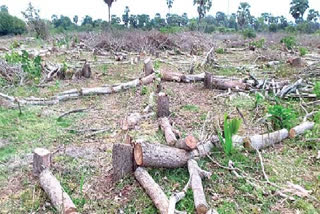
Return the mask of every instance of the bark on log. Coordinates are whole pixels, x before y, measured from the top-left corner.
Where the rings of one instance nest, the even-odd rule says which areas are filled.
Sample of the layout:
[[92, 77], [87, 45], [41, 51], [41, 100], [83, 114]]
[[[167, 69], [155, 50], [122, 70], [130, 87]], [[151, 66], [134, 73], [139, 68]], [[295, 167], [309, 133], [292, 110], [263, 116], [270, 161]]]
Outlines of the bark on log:
[[199, 171], [199, 167], [196, 161], [194, 160], [189, 160], [188, 163], [188, 170], [190, 175], [191, 183], [192, 184], [190, 184], [193, 191], [195, 207], [198, 214], [204, 214], [208, 212], [209, 208], [207, 203], [206, 200], [203, 188], [201, 177]]
[[255, 135], [244, 139], [244, 144], [245, 148], [256, 150], [258, 150], [266, 148], [280, 142], [288, 137], [289, 134], [287, 129], [283, 129], [278, 131], [261, 135]]
[[204, 84], [205, 88], [210, 89], [215, 89], [226, 90], [230, 89], [237, 90], [246, 90], [247, 87], [246, 84], [240, 81], [230, 80], [228, 80], [217, 78], [214, 77], [212, 73], [207, 72], [205, 73]]
[[50, 199], [53, 206], [57, 209], [59, 213], [69, 214], [73, 214], [77, 213], [76, 208], [68, 194], [64, 191], [60, 184], [60, 183], [52, 173], [47, 169], [40, 174], [40, 184], [43, 190], [46, 192]]
[[183, 74], [181, 73], [168, 71], [166, 70], [161, 70], [160, 72], [161, 76], [161, 79], [165, 81], [170, 81], [181, 82], [181, 80], [183, 76]]
[[135, 177], [141, 185], [152, 200], [155, 205], [161, 214], [167, 214], [169, 205], [169, 201], [167, 197], [164, 193], [162, 189], [160, 187], [153, 179], [150, 175], [144, 168], [140, 167], [138, 167], [135, 172]]
[[165, 168], [178, 168], [184, 166], [190, 158], [190, 153], [184, 150], [163, 145], [159, 144], [143, 143], [136, 143], [135, 147], [134, 148], [134, 157], [135, 161], [138, 166], [148, 167]]
[[157, 116], [158, 118], [165, 117], [169, 117], [170, 113], [169, 106], [169, 98], [165, 93], [161, 92], [158, 94], [157, 103]]
[[121, 121], [121, 129], [126, 131], [132, 129], [133, 129], [138, 125], [141, 120], [148, 118], [154, 115], [154, 113], [153, 112], [146, 114], [142, 115], [139, 113], [133, 113], [131, 114], [127, 117]]
[[173, 131], [173, 129], [170, 123], [168, 118], [167, 117], [163, 117], [159, 119], [159, 124], [162, 131], [164, 132], [166, 141], [169, 144], [167, 145], [174, 146], [176, 144], [177, 140], [177, 139]]
[[314, 122], [305, 122], [301, 124], [291, 129], [290, 128], [289, 135], [290, 139], [292, 139], [296, 137], [296, 136], [304, 133], [305, 131], [313, 129], [313, 128], [315, 124]]
[[82, 76], [86, 78], [90, 78], [91, 76], [91, 68], [89, 63], [88, 65], [86, 61], [85, 64], [83, 66], [81, 73]]
[[190, 135], [188, 135], [185, 139], [181, 139], [176, 142], [175, 147], [186, 150], [187, 151], [191, 151], [197, 148], [198, 141], [194, 136]]
[[147, 58], [144, 62], [144, 70], [145, 76], [147, 76], [155, 72], [154, 71], [154, 70], [151, 58]]
[[46, 169], [50, 169], [51, 163], [51, 155], [49, 150], [41, 148], [36, 148], [33, 153], [33, 175], [35, 176], [39, 176], [42, 171]]
[[133, 149], [132, 145], [126, 144], [115, 144], [113, 145], [112, 154], [113, 176], [113, 182], [116, 182], [124, 177], [129, 174], [133, 173], [134, 169], [133, 150]]

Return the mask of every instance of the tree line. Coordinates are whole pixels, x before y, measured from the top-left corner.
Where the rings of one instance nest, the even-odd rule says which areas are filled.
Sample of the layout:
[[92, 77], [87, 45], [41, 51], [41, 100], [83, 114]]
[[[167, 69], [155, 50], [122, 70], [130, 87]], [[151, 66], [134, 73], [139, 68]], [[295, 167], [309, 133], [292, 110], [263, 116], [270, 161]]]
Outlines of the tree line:
[[[115, 0], [103, 0], [109, 7], [108, 22], [101, 19], [94, 20], [91, 16], [87, 15], [81, 20], [76, 14], [72, 19], [67, 16], [62, 16], [52, 15], [51, 20], [44, 20], [39, 17], [39, 10], [35, 9], [30, 2], [26, 11], [22, 12], [26, 22], [10, 15], [6, 6], [0, 6], [0, 35], [15, 34], [21, 34], [31, 29], [39, 34], [44, 34], [50, 30], [57, 33], [67, 31], [79, 31], [102, 30], [107, 29], [111, 26], [120, 29], [138, 29], [147, 30], [156, 29], [166, 32], [174, 32], [183, 30], [202, 31], [208, 33], [217, 32], [232, 32], [250, 30], [260, 32], [275, 32], [285, 30], [291, 32], [299, 31], [305, 33], [314, 33], [320, 29], [320, 25], [319, 20], [320, 16], [319, 12], [314, 9], [309, 9], [309, 4], [308, 0], [293, 0], [290, 4], [290, 13], [296, 22], [288, 21], [286, 17], [282, 16], [274, 16], [270, 13], [263, 13], [258, 17], [253, 16], [250, 11], [251, 7], [249, 3], [245, 2], [241, 2], [237, 11], [229, 15], [220, 11], [213, 15], [206, 15], [212, 7], [212, 0], [194, 0], [194, 4], [197, 8], [198, 14], [198, 18], [189, 18], [187, 13], [180, 14], [172, 14], [170, 11], [173, 6], [174, 0], [166, 0], [168, 8], [168, 12], [164, 18], [160, 13], [156, 13], [152, 18], [147, 14], [132, 14], [129, 7], [126, 6], [121, 17], [115, 15], [111, 15], [111, 7]], [[39, 27], [46, 28], [41, 30]]]

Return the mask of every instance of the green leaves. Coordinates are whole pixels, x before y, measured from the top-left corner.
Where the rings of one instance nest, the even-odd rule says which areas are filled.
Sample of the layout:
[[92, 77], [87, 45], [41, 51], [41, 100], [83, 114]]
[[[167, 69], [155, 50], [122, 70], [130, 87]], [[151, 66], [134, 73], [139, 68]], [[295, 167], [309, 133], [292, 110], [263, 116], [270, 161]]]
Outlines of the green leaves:
[[287, 108], [280, 105], [275, 105], [270, 107], [269, 106], [268, 113], [272, 115], [271, 116], [270, 118], [274, 129], [276, 130], [285, 128], [288, 129], [292, 128], [295, 124], [297, 117], [296, 112], [291, 109], [292, 108]]
[[226, 113], [224, 116], [224, 140], [221, 133], [219, 131], [218, 136], [220, 141], [223, 147], [224, 151], [227, 155], [231, 155], [233, 148], [232, 136], [236, 134], [238, 131], [241, 125], [242, 120], [237, 118], [231, 119], [233, 120], [228, 119], [228, 115]]

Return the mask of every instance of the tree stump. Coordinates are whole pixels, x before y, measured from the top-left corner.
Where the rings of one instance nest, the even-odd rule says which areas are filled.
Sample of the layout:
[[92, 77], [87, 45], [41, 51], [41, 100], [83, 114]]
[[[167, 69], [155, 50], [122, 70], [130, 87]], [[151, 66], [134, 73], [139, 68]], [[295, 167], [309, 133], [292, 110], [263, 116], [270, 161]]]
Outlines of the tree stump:
[[143, 68], [145, 75], [146, 76], [147, 76], [155, 72], [154, 71], [154, 70], [151, 58], [147, 58], [144, 62], [144, 70]]
[[91, 68], [89, 64], [88, 65], [86, 61], [82, 69], [82, 76], [86, 78], [90, 78], [91, 76]]
[[127, 144], [114, 144], [113, 146], [112, 155], [113, 175], [113, 182], [116, 182], [127, 175], [132, 174], [134, 169], [133, 152], [133, 148], [131, 145]]
[[33, 172], [34, 176], [39, 176], [42, 171], [46, 169], [49, 169], [51, 165], [51, 155], [49, 150], [41, 148], [36, 148], [33, 153]]
[[157, 116], [158, 118], [165, 117], [169, 117], [170, 113], [169, 106], [169, 98], [165, 93], [161, 92], [158, 94], [157, 103]]

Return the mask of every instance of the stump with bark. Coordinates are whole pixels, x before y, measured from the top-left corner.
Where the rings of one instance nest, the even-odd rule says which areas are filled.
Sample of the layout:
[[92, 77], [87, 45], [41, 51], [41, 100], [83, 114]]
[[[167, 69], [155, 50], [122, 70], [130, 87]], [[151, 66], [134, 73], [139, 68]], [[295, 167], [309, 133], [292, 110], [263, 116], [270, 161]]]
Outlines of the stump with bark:
[[90, 78], [91, 76], [91, 67], [90, 66], [86, 61], [85, 64], [84, 64], [81, 72], [82, 76], [86, 78]]
[[42, 171], [46, 169], [50, 169], [51, 163], [51, 153], [46, 149], [40, 148], [36, 148], [33, 153], [33, 172], [34, 176], [39, 176]]
[[151, 58], [147, 58], [144, 62], [144, 68], [143, 70], [145, 74], [145, 76], [147, 76], [155, 72], [154, 71], [154, 70]]
[[165, 117], [169, 117], [170, 113], [169, 106], [169, 98], [165, 93], [161, 92], [158, 94], [157, 101], [157, 116], [158, 118]]
[[113, 145], [112, 156], [113, 176], [113, 181], [116, 182], [127, 175], [133, 173], [135, 167], [134, 166], [133, 153], [133, 149], [132, 145], [128, 144], [115, 144]]

